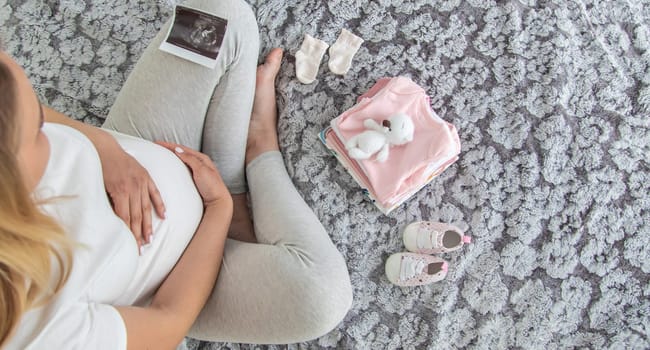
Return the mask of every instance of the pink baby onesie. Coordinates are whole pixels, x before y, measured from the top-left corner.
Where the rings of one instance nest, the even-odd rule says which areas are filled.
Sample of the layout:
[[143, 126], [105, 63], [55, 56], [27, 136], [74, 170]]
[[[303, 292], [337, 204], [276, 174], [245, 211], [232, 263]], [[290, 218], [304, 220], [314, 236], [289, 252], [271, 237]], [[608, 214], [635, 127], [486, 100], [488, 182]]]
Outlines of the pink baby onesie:
[[376, 161], [374, 156], [366, 160], [356, 160], [366, 178], [377, 201], [386, 206], [399, 202], [406, 195], [410, 195], [428, 182], [432, 177], [437, 175], [456, 160], [460, 151], [460, 141], [455, 127], [441, 119], [431, 108], [429, 98], [421, 87], [406, 77], [382, 78], [366, 93], [358, 98], [356, 105], [333, 120], [330, 124], [343, 145], [350, 138], [366, 130], [362, 123], [367, 118], [373, 119], [379, 123], [397, 113], [405, 113], [411, 117], [415, 128], [413, 141], [404, 145], [391, 147], [388, 159], [384, 163]]

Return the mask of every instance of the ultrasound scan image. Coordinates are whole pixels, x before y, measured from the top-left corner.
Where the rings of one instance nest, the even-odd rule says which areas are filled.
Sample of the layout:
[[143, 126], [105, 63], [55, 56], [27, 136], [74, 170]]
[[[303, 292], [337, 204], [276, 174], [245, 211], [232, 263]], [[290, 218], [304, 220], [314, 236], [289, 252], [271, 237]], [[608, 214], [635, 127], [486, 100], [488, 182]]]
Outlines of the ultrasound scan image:
[[216, 59], [222, 42], [225, 35], [227, 24], [227, 20], [193, 9], [177, 6], [173, 26], [167, 39], [168, 43], [178, 46], [211, 59]]

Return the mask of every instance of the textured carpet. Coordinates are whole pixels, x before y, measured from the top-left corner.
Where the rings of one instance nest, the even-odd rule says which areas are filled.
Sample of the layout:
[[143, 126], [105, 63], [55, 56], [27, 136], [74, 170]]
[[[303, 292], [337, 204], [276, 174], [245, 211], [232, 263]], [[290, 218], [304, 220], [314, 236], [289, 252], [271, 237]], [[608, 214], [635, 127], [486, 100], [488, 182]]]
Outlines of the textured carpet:
[[[339, 327], [322, 338], [290, 348], [394, 349], [398, 348], [545, 349], [564, 348], [650, 349], [650, 170], [650, 2], [641, 0], [617, 1], [454, 0], [304, 1], [252, 1], [260, 26], [262, 55], [275, 45], [289, 50], [278, 82], [281, 146], [294, 183], [327, 228], [348, 263], [354, 289], [354, 306]], [[8, 42], [8, 49], [21, 62], [48, 103], [88, 123], [100, 123], [141, 51], [171, 13], [172, 3], [143, 0], [80, 1], [0, 0], [0, 30]], [[429, 92], [434, 110], [458, 128], [463, 148], [458, 162], [388, 217], [380, 214], [317, 139], [317, 133], [382, 76], [408, 75]], [[385, 277], [383, 263], [389, 254], [402, 251], [401, 229], [414, 220], [439, 220], [456, 223], [474, 237], [474, 243], [446, 257], [451, 263], [449, 277], [435, 285], [405, 289], [390, 285]], [[347, 28], [366, 39], [346, 77], [329, 74], [324, 58], [317, 84], [301, 85], [294, 76], [295, 55], [305, 32], [333, 44], [341, 28]], [[239, 349], [239, 344], [210, 344], [187, 340], [189, 349]]]

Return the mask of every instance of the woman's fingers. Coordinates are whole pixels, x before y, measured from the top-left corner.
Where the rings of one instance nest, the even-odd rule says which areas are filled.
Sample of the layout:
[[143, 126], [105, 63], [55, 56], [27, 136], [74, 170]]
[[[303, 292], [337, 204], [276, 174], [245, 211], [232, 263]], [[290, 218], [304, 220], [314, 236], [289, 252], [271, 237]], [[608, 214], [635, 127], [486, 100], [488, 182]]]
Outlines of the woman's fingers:
[[223, 198], [230, 196], [230, 195], [216, 167], [212, 161], [208, 156], [197, 151], [181, 145], [165, 142], [156, 142], [160, 145], [175, 153], [191, 170], [194, 182], [203, 200], [205, 205]]
[[123, 194], [109, 193], [113, 204], [114, 210], [118, 217], [119, 217], [128, 225], [130, 225], [131, 219], [130, 220], [129, 200], [127, 195]]
[[194, 171], [195, 170], [202, 166], [206, 166], [210, 168], [215, 169], [213, 164], [211, 160], [205, 155], [197, 151], [187, 147], [177, 144], [159, 141], [158, 144], [164, 147], [173, 152], [185, 163]]
[[152, 208], [149, 190], [147, 186], [141, 186], [141, 198], [142, 220], [142, 238], [145, 243], [151, 243], [151, 237], [153, 232], [152, 227]]
[[166, 209], [160, 193], [157, 187], [151, 178], [149, 178], [148, 183], [148, 194], [151, 201], [158, 216], [163, 219], [165, 218], [165, 213]]
[[141, 252], [143, 245], [151, 241], [152, 229], [152, 213], [154, 209], [160, 218], [164, 218], [165, 208], [161, 195], [147, 170], [131, 156], [118, 147], [118, 151], [103, 153], [106, 158], [101, 161], [103, 165], [107, 164], [111, 165], [102, 167], [106, 191], [109, 195], [116, 215], [130, 228]]
[[203, 164], [206, 165], [211, 168], [216, 169], [212, 160], [210, 157], [203, 153], [195, 151], [190, 149], [191, 153], [195, 156], [200, 159]]
[[142, 232], [142, 221], [143, 217], [142, 208], [141, 196], [139, 192], [134, 193], [130, 192], [129, 199], [130, 223], [130, 228], [138, 243], [138, 246], [141, 247], [144, 243]]
[[173, 150], [181, 160], [191, 168], [193, 172], [197, 170], [204, 165], [201, 159], [198, 157], [192, 154], [188, 153], [183, 149], [181, 147], [177, 146]]
[[113, 205], [114, 210], [117, 216], [121, 219], [128, 225], [131, 230], [138, 245], [140, 251], [143, 240], [142, 240], [140, 223], [136, 224], [136, 221], [132, 218], [133, 212], [131, 209], [135, 207], [132, 204], [132, 197], [125, 193], [120, 194], [114, 193], [111, 196], [111, 201]]

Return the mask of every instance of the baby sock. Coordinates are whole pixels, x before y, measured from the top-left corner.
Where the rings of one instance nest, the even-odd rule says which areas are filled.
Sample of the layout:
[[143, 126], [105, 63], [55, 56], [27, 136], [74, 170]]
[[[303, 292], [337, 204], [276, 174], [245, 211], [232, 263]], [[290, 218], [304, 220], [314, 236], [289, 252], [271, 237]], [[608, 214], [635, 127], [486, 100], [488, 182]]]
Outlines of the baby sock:
[[329, 45], [326, 43], [307, 34], [306, 33], [300, 50], [296, 54], [296, 75], [299, 81], [305, 84], [309, 84], [315, 81], [322, 58]]
[[344, 75], [350, 68], [352, 59], [360, 47], [364, 40], [345, 29], [343, 29], [335, 43], [330, 47], [329, 52], [330, 57], [328, 65], [331, 72], [335, 74]]

